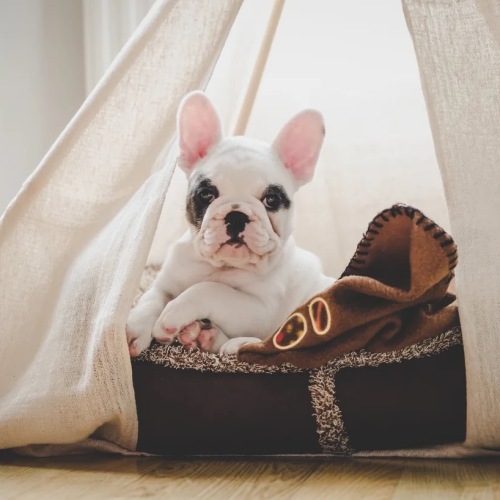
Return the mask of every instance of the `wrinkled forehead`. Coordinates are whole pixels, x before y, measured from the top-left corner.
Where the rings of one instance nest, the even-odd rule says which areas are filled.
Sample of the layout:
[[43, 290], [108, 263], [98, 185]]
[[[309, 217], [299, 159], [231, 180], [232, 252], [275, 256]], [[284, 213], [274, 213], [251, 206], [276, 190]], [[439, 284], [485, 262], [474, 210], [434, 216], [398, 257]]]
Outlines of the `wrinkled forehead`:
[[228, 190], [234, 192], [240, 190], [256, 192], [262, 191], [271, 184], [278, 184], [283, 186], [288, 193], [293, 194], [294, 190], [294, 185], [292, 177], [280, 161], [272, 148], [267, 144], [249, 140], [243, 137], [237, 137], [225, 140], [215, 147], [196, 169], [196, 177], [202, 176], [209, 179], [222, 191]]

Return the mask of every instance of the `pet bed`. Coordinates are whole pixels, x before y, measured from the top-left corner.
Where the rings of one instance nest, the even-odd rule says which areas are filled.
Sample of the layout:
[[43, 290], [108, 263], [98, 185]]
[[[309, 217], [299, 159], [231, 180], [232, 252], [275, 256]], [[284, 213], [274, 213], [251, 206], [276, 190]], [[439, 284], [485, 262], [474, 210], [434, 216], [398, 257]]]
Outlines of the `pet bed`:
[[[176, 346], [153, 345], [132, 363], [139, 424], [138, 451], [172, 455], [345, 455], [357, 451], [419, 447], [463, 441], [465, 434], [465, 371], [460, 329], [455, 299], [448, 289], [457, 260], [456, 246], [448, 234], [415, 208], [396, 204], [374, 217], [341, 278], [330, 288], [297, 309], [277, 332], [264, 342], [242, 348], [237, 356], [223, 356]], [[145, 272], [139, 297], [151, 283], [158, 269], [149, 267]]]

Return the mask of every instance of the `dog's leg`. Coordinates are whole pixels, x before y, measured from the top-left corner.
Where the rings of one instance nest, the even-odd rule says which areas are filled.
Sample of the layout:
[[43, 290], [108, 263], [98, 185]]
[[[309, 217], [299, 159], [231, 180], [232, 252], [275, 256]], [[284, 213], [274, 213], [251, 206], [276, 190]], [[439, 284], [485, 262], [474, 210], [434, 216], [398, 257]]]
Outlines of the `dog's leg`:
[[[152, 340], [152, 331], [155, 324], [162, 311], [167, 303], [172, 297], [159, 287], [156, 281], [153, 285], [140, 299], [135, 307], [131, 310], [126, 327], [127, 340], [129, 347], [130, 355], [133, 357], [137, 356], [144, 350], [149, 347]], [[175, 338], [173, 335], [171, 341]]]
[[[173, 300], [169, 302], [161, 314], [153, 329], [153, 337], [162, 343], [166, 333], [184, 335], [188, 338], [197, 335], [204, 330], [199, 326], [201, 320], [206, 319], [210, 320], [213, 325], [217, 325], [218, 329], [216, 337], [210, 350], [217, 353], [224, 342], [228, 339], [242, 337], [262, 338], [272, 333], [275, 327], [270, 318], [274, 318], [273, 310], [275, 306], [264, 298], [260, 298], [234, 289], [224, 284], [213, 282], [204, 282], [193, 285]], [[197, 328], [192, 324], [197, 323]], [[251, 341], [247, 339], [247, 344]]]
[[[130, 355], [134, 357], [138, 356], [142, 351], [148, 348], [153, 338], [152, 334], [153, 328], [163, 310], [168, 302], [173, 298], [171, 277], [175, 275], [176, 266], [173, 264], [176, 260], [171, 257], [173, 252], [169, 252], [165, 261], [161, 269], [155, 279], [150, 289], [143, 294], [134, 308], [130, 312], [126, 327], [126, 332]], [[164, 343], [170, 344], [175, 338], [178, 333], [166, 331], [163, 336]], [[171, 250], [176, 250], [174, 245]]]

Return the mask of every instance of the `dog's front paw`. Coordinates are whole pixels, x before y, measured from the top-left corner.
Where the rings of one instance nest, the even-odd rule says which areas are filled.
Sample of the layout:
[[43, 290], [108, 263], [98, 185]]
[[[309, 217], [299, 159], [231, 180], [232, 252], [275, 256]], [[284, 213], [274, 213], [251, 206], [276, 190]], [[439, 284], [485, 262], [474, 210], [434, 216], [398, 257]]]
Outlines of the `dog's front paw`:
[[139, 356], [142, 352], [148, 348], [152, 340], [151, 335], [145, 336], [145, 335], [137, 337], [130, 336], [127, 332], [127, 337], [129, 349], [130, 356], [135, 357]]
[[236, 354], [242, 346], [261, 342], [260, 338], [250, 337], [238, 337], [229, 340], [222, 345], [218, 353], [225, 355]]
[[[160, 343], [165, 345], [169, 345], [177, 338], [181, 343], [187, 347], [198, 347], [195, 340], [199, 337], [199, 333], [202, 329], [200, 323], [202, 322], [197, 320], [196, 311], [183, 301], [173, 300], [164, 309], [153, 328], [152, 336]], [[204, 344], [210, 340], [208, 338], [204, 340]]]
[[153, 338], [152, 333], [153, 325], [155, 321], [154, 315], [145, 307], [137, 306], [130, 312], [125, 329], [127, 336], [128, 349], [131, 356], [134, 358], [139, 355], [143, 351], [149, 347]]
[[141, 321], [135, 314], [131, 314], [126, 326], [126, 334], [129, 351], [131, 357], [136, 357], [143, 351], [148, 348], [152, 340], [151, 325], [149, 321]]

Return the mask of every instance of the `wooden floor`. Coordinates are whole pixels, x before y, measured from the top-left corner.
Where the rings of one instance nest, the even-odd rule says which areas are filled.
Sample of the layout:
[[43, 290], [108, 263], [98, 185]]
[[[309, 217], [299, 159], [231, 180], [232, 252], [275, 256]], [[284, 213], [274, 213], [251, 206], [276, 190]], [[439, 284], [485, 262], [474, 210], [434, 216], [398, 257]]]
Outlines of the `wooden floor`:
[[181, 461], [143, 457], [72, 457], [39, 459], [0, 455], [0, 499], [36, 498], [41, 499], [119, 498], [218, 499], [347, 499], [398, 499], [413, 498], [436, 499], [460, 498], [487, 499], [500, 498], [500, 460], [451, 461], [367, 459], [343, 459], [323, 461], [249, 460], [203, 460]]

